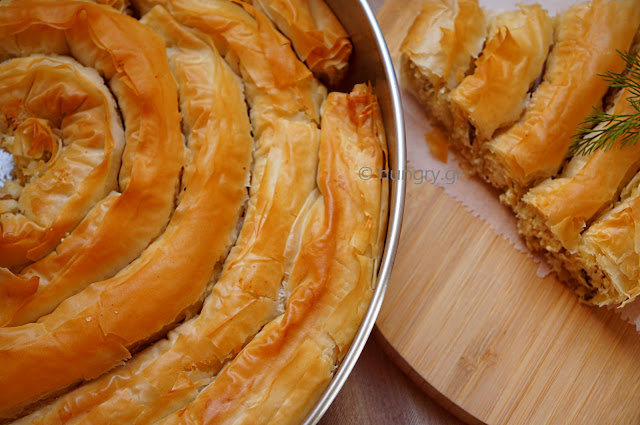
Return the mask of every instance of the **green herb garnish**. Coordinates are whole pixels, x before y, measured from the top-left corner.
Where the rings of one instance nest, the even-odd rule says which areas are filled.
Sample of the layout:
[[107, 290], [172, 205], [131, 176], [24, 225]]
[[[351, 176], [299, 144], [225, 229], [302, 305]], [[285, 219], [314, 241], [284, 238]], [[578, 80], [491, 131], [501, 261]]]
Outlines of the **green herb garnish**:
[[627, 98], [636, 112], [632, 114], [611, 114], [603, 111], [598, 108], [594, 108], [594, 113], [588, 116], [579, 126], [573, 138], [570, 150], [570, 155], [586, 155], [599, 149], [608, 150], [619, 142], [621, 148], [628, 145], [634, 145], [640, 142], [640, 54], [617, 51], [626, 63], [625, 70], [621, 73], [609, 72], [599, 75], [607, 81], [612, 88], [626, 89], [628, 94]]

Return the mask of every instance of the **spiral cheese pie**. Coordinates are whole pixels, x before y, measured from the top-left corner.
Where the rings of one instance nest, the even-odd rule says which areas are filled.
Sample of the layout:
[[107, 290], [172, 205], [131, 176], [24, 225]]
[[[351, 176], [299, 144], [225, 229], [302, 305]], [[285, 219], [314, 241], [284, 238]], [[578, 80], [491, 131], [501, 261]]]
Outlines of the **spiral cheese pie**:
[[[640, 2], [633, 0], [597, 0], [575, 4], [555, 17], [552, 32], [550, 18], [538, 5], [519, 6], [519, 10], [496, 14], [478, 12], [469, 16], [462, 13], [471, 1], [430, 0], [411, 29], [403, 46], [404, 77], [432, 117], [450, 133], [450, 144], [460, 156], [464, 166], [502, 191], [501, 200], [514, 209], [518, 219], [518, 227], [531, 249], [544, 252], [557, 274], [574, 287], [583, 300], [599, 305], [627, 303], [640, 293], [640, 248], [637, 244], [634, 206], [637, 202], [640, 164], [640, 150], [638, 146], [596, 152], [586, 156], [578, 155], [565, 161], [576, 128], [596, 106], [618, 115], [634, 114], [635, 108], [628, 99], [631, 94], [625, 90], [608, 90], [607, 82], [598, 74], [624, 71], [624, 62], [617, 51], [637, 51], [640, 20]], [[470, 32], [450, 32], [472, 21], [482, 28], [482, 16], [488, 16], [487, 37], [482, 51], [463, 47], [484, 37]], [[458, 62], [465, 76], [454, 84], [442, 85], [443, 65]], [[425, 41], [434, 34], [442, 34], [440, 45]], [[435, 19], [433, 10], [447, 10]], [[445, 43], [444, 35], [454, 38]]]
[[[357, 169], [386, 167], [386, 140], [377, 101], [368, 85], [357, 85], [351, 93], [329, 93], [314, 75], [333, 85], [345, 74], [352, 47], [343, 28], [324, 2], [256, 0], [251, 4], [226, 0], [136, 0], [132, 1], [16, 0], [0, 3], [0, 147], [14, 156], [15, 169], [0, 191], [0, 419], [20, 423], [300, 423], [319, 398], [355, 336], [371, 297], [386, 230], [387, 186], [379, 180], [359, 180]], [[132, 9], [141, 14], [139, 21], [126, 14]]]

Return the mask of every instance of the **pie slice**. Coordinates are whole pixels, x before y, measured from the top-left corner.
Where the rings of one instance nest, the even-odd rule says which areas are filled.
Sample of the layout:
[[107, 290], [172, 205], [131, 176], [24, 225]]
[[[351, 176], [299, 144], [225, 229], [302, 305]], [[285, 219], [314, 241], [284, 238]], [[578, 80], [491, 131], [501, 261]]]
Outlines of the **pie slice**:
[[[513, 208], [518, 220], [518, 228], [532, 250], [543, 252], [560, 277], [577, 290], [583, 300], [598, 304], [618, 304], [636, 298], [640, 284], [633, 274], [640, 264], [634, 262], [632, 206], [637, 182], [634, 177], [640, 169], [640, 148], [634, 146], [567, 158], [570, 144], [578, 126], [597, 106], [615, 114], [633, 114], [636, 108], [628, 100], [631, 93], [610, 87], [600, 74], [623, 71], [625, 63], [618, 51], [636, 51], [635, 37], [640, 23], [640, 2], [629, 0], [594, 0], [573, 5], [552, 20], [539, 5], [519, 6], [519, 10], [497, 14], [487, 11], [489, 30], [484, 46], [474, 63], [464, 70], [465, 77], [454, 85], [443, 86], [439, 92], [422, 90], [415, 93], [437, 124], [447, 130], [449, 144], [460, 157], [464, 166], [501, 190], [501, 201]], [[414, 88], [418, 81], [432, 81], [442, 66], [457, 59], [458, 55], [441, 42], [440, 49], [422, 50], [431, 60], [420, 60], [412, 46], [431, 44], [435, 34], [448, 32], [442, 21], [426, 18], [432, 9], [462, 10], [463, 1], [434, 1], [428, 3], [412, 27], [403, 46], [404, 68], [408, 86]], [[459, 35], [457, 46], [463, 45], [467, 33]], [[619, 229], [624, 215], [627, 234]], [[468, 17], [467, 22], [479, 22], [476, 18]]]

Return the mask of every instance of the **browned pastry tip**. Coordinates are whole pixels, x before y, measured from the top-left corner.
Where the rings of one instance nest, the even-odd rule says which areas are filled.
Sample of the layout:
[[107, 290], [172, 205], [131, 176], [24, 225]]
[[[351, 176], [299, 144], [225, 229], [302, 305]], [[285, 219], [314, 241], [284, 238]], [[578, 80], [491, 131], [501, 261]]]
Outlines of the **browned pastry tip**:
[[331, 87], [337, 86], [348, 72], [349, 62], [352, 51], [352, 45], [348, 35], [340, 22], [324, 0], [250, 0], [257, 8], [265, 13], [291, 41], [296, 52], [300, 58], [316, 76]]

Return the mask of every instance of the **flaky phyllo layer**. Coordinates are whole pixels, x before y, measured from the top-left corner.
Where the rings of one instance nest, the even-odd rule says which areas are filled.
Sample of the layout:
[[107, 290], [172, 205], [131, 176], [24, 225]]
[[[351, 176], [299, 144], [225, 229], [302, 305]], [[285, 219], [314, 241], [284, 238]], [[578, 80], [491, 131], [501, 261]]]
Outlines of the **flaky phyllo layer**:
[[[520, 5], [517, 10], [498, 13], [481, 9], [476, 0], [428, 0], [402, 46], [404, 80], [436, 122], [447, 130], [450, 144], [468, 170], [479, 175], [502, 192], [501, 200], [514, 209], [518, 219], [518, 227], [531, 249], [543, 252], [560, 277], [574, 287], [583, 300], [598, 305], [622, 304], [633, 300], [640, 292], [640, 218], [637, 204], [640, 163], [640, 147], [634, 146], [567, 158], [571, 141], [578, 126], [597, 107], [614, 114], [632, 114], [635, 110], [625, 90], [611, 90], [600, 74], [624, 71], [625, 64], [618, 51], [637, 51], [636, 35], [640, 24], [640, 3], [636, 0], [597, 0], [579, 3], [551, 18], [539, 5]], [[472, 23], [475, 31], [462, 31]]]
[[299, 423], [318, 400], [350, 345], [369, 304], [386, 229], [387, 186], [378, 179], [363, 180], [357, 176], [360, 168], [386, 168], [386, 139], [377, 101], [369, 86], [357, 85], [351, 93], [329, 93], [316, 77], [333, 84], [345, 74], [352, 46], [338, 21], [323, 1], [255, 1], [251, 4], [224, 0], [147, 0], [125, 1], [17, 0], [0, 3], [0, 147], [14, 156], [15, 168], [0, 192], [0, 421], [33, 424], [102, 423], [106, 424], [189, 423]]

